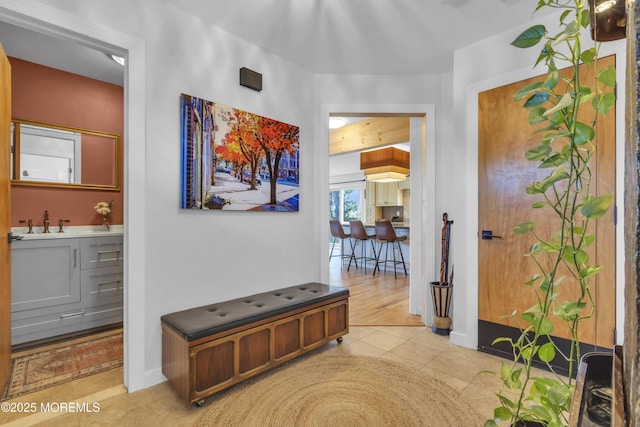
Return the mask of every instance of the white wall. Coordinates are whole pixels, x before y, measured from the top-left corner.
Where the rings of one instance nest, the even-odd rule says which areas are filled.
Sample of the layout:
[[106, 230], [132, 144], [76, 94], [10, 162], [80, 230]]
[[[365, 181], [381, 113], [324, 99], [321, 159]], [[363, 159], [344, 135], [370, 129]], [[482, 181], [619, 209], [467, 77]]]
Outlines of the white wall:
[[[144, 114], [136, 124], [128, 123], [129, 129], [144, 126], [145, 140], [124, 140], [125, 146], [144, 146], [144, 160], [128, 167], [128, 178], [144, 173], [140, 185], [145, 195], [137, 200], [128, 199], [132, 204], [144, 203], [143, 213], [125, 217], [126, 225], [145, 241], [129, 247], [127, 257], [138, 262], [126, 264], [125, 278], [142, 278], [125, 282], [128, 298], [126, 311], [127, 347], [135, 349], [127, 361], [130, 367], [126, 383], [131, 391], [162, 381], [160, 316], [166, 313], [285, 286], [320, 280], [319, 245], [314, 226], [318, 209], [318, 187], [313, 177], [317, 172], [313, 157], [313, 99], [314, 81], [310, 73], [261, 49], [160, 1], [112, 0], [108, 2], [89, 2], [82, 0], [62, 0], [55, 2], [56, 10], [37, 1], [0, 1], [0, 9], [17, 10], [27, 15], [27, 20], [51, 20], [73, 31], [81, 31], [88, 38], [110, 34], [111, 30], [142, 40], [144, 53], [130, 59], [144, 61], [142, 78], [127, 84], [144, 84], [145, 98], [138, 100], [128, 98], [127, 102], [142, 102]], [[193, 211], [179, 209], [180, 185], [180, 93], [186, 93], [300, 126], [300, 211], [296, 213]], [[239, 86], [239, 69], [242, 65], [263, 73], [263, 92], [258, 92]]]
[[[556, 33], [558, 17], [554, 15], [538, 20], [534, 14], [531, 23], [456, 51], [454, 57], [453, 88], [453, 139], [448, 144], [441, 144], [445, 151], [439, 159], [442, 163], [441, 169], [449, 171], [456, 179], [439, 179], [437, 192], [442, 195], [441, 205], [450, 207], [450, 217], [463, 220], [457, 223], [451, 239], [452, 262], [456, 264], [455, 271], [456, 283], [453, 307], [454, 330], [451, 335], [451, 343], [477, 348], [478, 284], [478, 204], [477, 125], [478, 121], [477, 94], [482, 91], [519, 81], [546, 72], [545, 67], [532, 68], [539, 53], [538, 48], [524, 49], [513, 48], [510, 44], [524, 29], [542, 22], [552, 35]], [[602, 44], [600, 55], [616, 54], [618, 75], [617, 125], [617, 205], [622, 208], [624, 202], [622, 186], [624, 174], [623, 154], [624, 122], [624, 93], [625, 45], [624, 40]], [[617, 304], [618, 342], [622, 340], [624, 264], [622, 209], [618, 209], [617, 248]], [[582, 46], [593, 45], [586, 30]], [[465, 259], [464, 263], [454, 261]]]

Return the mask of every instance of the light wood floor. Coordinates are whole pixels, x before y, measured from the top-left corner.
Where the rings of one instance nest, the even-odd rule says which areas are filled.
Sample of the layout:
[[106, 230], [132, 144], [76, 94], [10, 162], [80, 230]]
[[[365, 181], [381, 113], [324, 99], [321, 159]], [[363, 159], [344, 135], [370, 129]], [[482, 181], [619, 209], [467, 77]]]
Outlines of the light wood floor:
[[420, 316], [409, 313], [409, 277], [398, 271], [397, 280], [391, 268], [380, 274], [376, 273], [376, 277], [372, 276], [373, 269], [371, 265], [367, 266], [366, 275], [363, 268], [356, 268], [353, 264], [348, 272], [346, 264], [341, 271], [340, 258], [333, 257], [330, 263], [330, 277], [329, 281], [331, 285], [349, 288], [350, 292], [349, 311], [349, 323], [353, 326], [425, 326]]

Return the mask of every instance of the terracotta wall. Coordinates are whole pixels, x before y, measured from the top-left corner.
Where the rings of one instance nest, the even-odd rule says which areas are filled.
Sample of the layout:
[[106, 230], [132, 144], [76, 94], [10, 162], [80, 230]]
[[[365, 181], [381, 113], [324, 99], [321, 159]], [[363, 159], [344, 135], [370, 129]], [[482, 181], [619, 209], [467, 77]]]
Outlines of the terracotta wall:
[[[77, 128], [94, 130], [119, 135], [122, 149], [124, 130], [124, 103], [122, 87], [17, 59], [9, 57], [12, 70], [12, 113], [13, 117]], [[24, 226], [18, 220], [33, 219], [35, 226], [42, 226], [44, 211], [48, 209], [52, 225], [57, 224], [58, 219], [70, 219], [69, 225], [98, 225], [102, 223], [101, 218], [93, 208], [97, 202], [114, 200], [114, 204], [110, 224], [123, 224], [123, 191], [110, 191], [13, 186], [11, 192], [11, 226]], [[121, 167], [120, 174], [121, 189], [123, 182], [123, 172]]]

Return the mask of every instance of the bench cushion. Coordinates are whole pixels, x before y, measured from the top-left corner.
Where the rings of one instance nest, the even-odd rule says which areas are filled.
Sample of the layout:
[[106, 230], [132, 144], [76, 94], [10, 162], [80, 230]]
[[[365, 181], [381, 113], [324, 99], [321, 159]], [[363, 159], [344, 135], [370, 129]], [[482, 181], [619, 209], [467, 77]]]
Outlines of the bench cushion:
[[185, 341], [191, 341], [281, 314], [341, 296], [349, 296], [349, 289], [318, 283], [308, 283], [295, 286], [257, 294], [246, 297], [199, 307], [164, 315], [161, 318], [162, 323], [169, 326], [184, 337]]

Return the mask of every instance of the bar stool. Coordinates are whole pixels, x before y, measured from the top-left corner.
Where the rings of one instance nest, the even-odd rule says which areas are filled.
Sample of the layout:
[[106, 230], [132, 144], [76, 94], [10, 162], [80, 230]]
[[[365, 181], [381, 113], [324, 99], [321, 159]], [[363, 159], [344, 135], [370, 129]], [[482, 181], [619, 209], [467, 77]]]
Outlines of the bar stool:
[[[360, 253], [361, 265], [364, 265], [364, 271], [366, 276], [366, 263], [369, 261], [377, 261], [376, 251], [374, 241], [376, 238], [376, 234], [370, 235], [368, 234], [362, 222], [360, 221], [350, 221], [350, 230], [351, 236], [355, 241], [355, 247], [357, 252], [358, 244], [360, 245]], [[366, 257], [366, 244], [367, 240], [371, 242], [373, 257]]]
[[[375, 223], [376, 237], [380, 244], [378, 251], [376, 264], [373, 275], [375, 276], [376, 268], [379, 273], [380, 271], [380, 263], [384, 263], [385, 273], [387, 263], [392, 263], [394, 266], [394, 275], [397, 279], [397, 265], [402, 264], [406, 276], [407, 272], [402, 251], [399, 243], [407, 239], [407, 235], [401, 236], [397, 235], [393, 226], [389, 220], [376, 220]], [[391, 244], [393, 260], [388, 260], [388, 254], [389, 244]], [[383, 244], [385, 246], [385, 258], [382, 262], [380, 258]], [[396, 253], [394, 243], [397, 243], [397, 248], [400, 254], [400, 261], [396, 260]]]
[[354, 261], [356, 268], [358, 268], [357, 261], [355, 257], [355, 244], [351, 238], [351, 234], [345, 233], [345, 232], [339, 220], [330, 220], [330, 230], [333, 241], [330, 253], [329, 262], [331, 260], [336, 242], [340, 240], [343, 244], [344, 249], [344, 240], [348, 239], [351, 249], [351, 254], [344, 254], [342, 250], [340, 256], [341, 260], [341, 270], [342, 270], [345, 258], [349, 258], [348, 271], [349, 271], [352, 259]]

